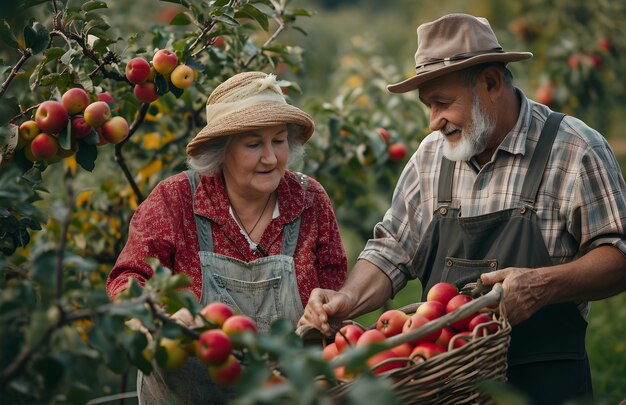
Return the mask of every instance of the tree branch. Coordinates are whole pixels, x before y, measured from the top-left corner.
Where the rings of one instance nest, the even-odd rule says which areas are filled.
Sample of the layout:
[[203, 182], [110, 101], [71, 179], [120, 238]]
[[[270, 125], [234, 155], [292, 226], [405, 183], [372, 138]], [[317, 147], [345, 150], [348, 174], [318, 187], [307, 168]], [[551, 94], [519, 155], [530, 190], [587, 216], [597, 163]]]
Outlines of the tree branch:
[[30, 47], [24, 50], [20, 59], [15, 66], [14, 66], [6, 80], [2, 84], [0, 91], [0, 99], [4, 95], [10, 83], [14, 78], [17, 74], [19, 70], [32, 54]]
[[143, 103], [134, 122], [132, 124], [129, 130], [129, 134], [127, 138], [121, 142], [115, 145], [115, 159], [122, 170], [126, 178], [134, 192], [137, 204], [143, 202], [144, 198], [129, 169], [125, 161], [122, 151], [124, 144], [129, 141], [132, 135], [133, 135], [144, 120], [150, 105], [149, 103]]
[[261, 53], [262, 53], [263, 49], [270, 45], [274, 41], [275, 41], [280, 34], [285, 30], [286, 26], [280, 17], [280, 10], [276, 10], [277, 14], [274, 18], [279, 25], [275, 32], [266, 40], [259, 51], [253, 54], [243, 63], [242, 67], [247, 68], [254, 59]]

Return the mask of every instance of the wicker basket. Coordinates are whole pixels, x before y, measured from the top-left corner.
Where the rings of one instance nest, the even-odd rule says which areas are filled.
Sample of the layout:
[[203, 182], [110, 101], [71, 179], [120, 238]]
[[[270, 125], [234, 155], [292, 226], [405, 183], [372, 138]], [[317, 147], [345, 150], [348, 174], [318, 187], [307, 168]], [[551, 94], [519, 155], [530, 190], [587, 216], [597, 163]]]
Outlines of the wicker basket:
[[[451, 313], [430, 322], [417, 329], [387, 339], [389, 347], [405, 343], [426, 335], [456, 321], [464, 318], [482, 308], [498, 306], [498, 310], [492, 312], [492, 321], [484, 326], [497, 324], [498, 332], [485, 336], [479, 336], [477, 328], [466, 344], [419, 363], [412, 362], [408, 366], [391, 370], [377, 375], [389, 379], [398, 398], [404, 404], [446, 404], [487, 403], [491, 402], [490, 398], [477, 389], [477, 383], [486, 380], [506, 381], [507, 359], [511, 327], [506, 317], [502, 298], [502, 287], [497, 283], [490, 292], [475, 299]], [[339, 403], [351, 388], [353, 381], [340, 381], [329, 388], [329, 393]], [[413, 313], [420, 303], [401, 308], [405, 313]], [[333, 366], [341, 365], [341, 355], [333, 360]]]

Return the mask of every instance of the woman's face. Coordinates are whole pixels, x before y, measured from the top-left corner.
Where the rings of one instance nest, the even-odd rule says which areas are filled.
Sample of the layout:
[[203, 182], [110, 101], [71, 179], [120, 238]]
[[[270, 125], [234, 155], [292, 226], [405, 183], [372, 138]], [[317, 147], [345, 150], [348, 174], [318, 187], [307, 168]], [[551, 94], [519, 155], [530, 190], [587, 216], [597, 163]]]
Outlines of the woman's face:
[[241, 134], [234, 135], [226, 150], [223, 166], [224, 177], [230, 191], [235, 192], [243, 196], [250, 196], [265, 195], [274, 191], [277, 187], [285, 172], [289, 154], [287, 125], [269, 127]]

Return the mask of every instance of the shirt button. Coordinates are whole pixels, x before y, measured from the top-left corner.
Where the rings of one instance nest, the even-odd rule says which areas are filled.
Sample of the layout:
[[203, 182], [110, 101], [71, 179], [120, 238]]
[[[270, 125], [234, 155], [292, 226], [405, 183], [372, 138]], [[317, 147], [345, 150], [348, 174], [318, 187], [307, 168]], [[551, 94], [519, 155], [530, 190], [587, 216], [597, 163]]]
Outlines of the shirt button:
[[446, 215], [447, 213], [447, 208], [443, 207], [442, 206], [439, 210], [439, 213], [442, 215]]

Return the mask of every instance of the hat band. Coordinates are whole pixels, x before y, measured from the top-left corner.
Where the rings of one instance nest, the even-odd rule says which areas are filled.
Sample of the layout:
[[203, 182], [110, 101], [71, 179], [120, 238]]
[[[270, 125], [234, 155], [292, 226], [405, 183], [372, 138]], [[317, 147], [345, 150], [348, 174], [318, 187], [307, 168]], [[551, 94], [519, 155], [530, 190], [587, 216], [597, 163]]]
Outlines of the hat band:
[[217, 104], [208, 104], [206, 107], [206, 120], [208, 126], [216, 119], [230, 114], [237, 111], [266, 102], [270, 102], [283, 104], [287, 104], [283, 96], [273, 92], [265, 92], [236, 101], [230, 102], [224, 102]]
[[465, 59], [484, 54], [497, 53], [504, 53], [501, 47], [497, 47], [489, 50], [475, 51], [456, 54], [450, 57], [444, 58], [429, 58], [429, 61], [425, 63], [416, 66], [416, 71], [424, 67], [436, 64], [443, 63], [444, 66], [448, 65], [453, 61]]

